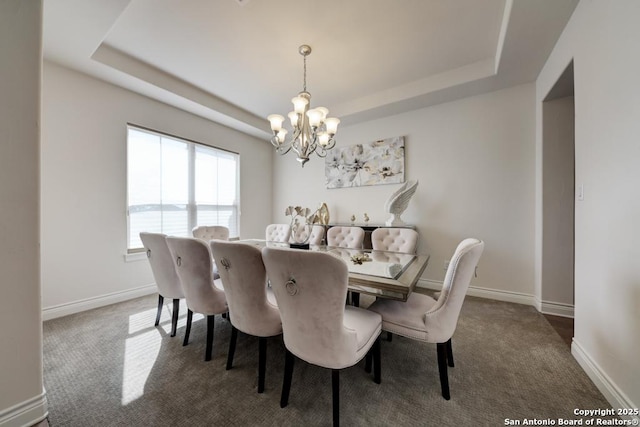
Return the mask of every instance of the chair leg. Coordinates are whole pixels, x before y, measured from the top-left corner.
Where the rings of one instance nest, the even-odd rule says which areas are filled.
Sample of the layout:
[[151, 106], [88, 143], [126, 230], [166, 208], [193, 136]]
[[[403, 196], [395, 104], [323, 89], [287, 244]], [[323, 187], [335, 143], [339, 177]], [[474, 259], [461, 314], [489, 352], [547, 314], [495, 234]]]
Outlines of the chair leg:
[[295, 357], [289, 350], [286, 350], [285, 359], [284, 379], [281, 397], [280, 406], [282, 409], [288, 405], [289, 394], [291, 386], [294, 365]]
[[180, 300], [178, 299], [173, 299], [172, 325], [171, 332], [170, 336], [173, 337], [176, 335], [177, 326], [179, 314], [179, 310]]
[[447, 358], [448, 366], [450, 367], [454, 367], [454, 361], [452, 351], [452, 342], [450, 338], [446, 343], [447, 351]]
[[212, 352], [214, 332], [215, 315], [207, 315], [207, 339], [206, 346], [205, 361], [210, 361], [212, 357]]
[[259, 372], [258, 389], [258, 393], [263, 393], [264, 389], [265, 379], [266, 363], [267, 341], [266, 337], [259, 337]]
[[359, 307], [360, 301], [360, 293], [356, 292], [351, 292], [352, 296], [352, 302], [353, 306], [358, 307]]
[[450, 396], [448, 379], [447, 354], [446, 343], [437, 343], [437, 355], [440, 378], [441, 385], [442, 395], [445, 400], [450, 400]]
[[231, 325], [231, 338], [229, 341], [229, 353], [227, 356], [227, 371], [233, 367], [233, 355], [236, 354], [236, 341], [238, 341], [238, 330], [234, 327], [236, 326]]
[[192, 322], [193, 312], [189, 309], [188, 308], [187, 320], [185, 332], [185, 337], [183, 342], [183, 346], [185, 346], [188, 344], [190, 333]]
[[377, 385], [381, 383], [381, 352], [380, 337], [378, 337], [375, 342], [373, 346], [373, 359], [374, 377], [374, 381]]
[[232, 367], [233, 361], [236, 345], [238, 331], [232, 324], [232, 330], [229, 347], [227, 364], [226, 366], [226, 370], [230, 370]]
[[388, 342], [392, 342], [393, 334], [391, 332], [387, 332], [387, 340]]
[[332, 389], [333, 411], [333, 426], [338, 427], [339, 425], [339, 376], [340, 370], [336, 369], [332, 369]]
[[158, 326], [160, 321], [162, 310], [163, 306], [164, 298], [163, 296], [159, 294], [158, 296], [158, 300], [157, 313], [155, 322], [154, 326]]

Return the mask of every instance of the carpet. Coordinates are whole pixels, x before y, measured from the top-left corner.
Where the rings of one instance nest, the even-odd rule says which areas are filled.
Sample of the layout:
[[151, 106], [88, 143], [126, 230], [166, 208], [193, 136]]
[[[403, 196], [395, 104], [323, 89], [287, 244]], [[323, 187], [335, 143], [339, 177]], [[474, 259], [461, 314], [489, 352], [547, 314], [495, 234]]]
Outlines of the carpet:
[[[166, 304], [159, 327], [153, 327], [157, 296], [148, 296], [44, 322], [44, 379], [49, 405], [50, 426], [281, 426], [312, 426], [331, 425], [331, 371], [296, 360], [289, 404], [285, 409], [279, 407], [284, 361], [284, 348], [281, 336], [268, 339], [266, 385], [264, 394], [257, 394], [258, 338], [239, 334], [233, 369], [225, 370], [231, 327], [226, 320], [217, 315], [212, 361], [204, 362], [206, 320], [195, 314], [189, 346], [182, 347], [186, 317], [186, 305], [181, 305], [177, 337], [170, 337], [170, 306]], [[466, 297], [453, 340], [454, 368], [449, 369], [451, 400], [446, 402], [441, 396], [435, 346], [395, 336], [392, 342], [381, 341], [382, 383], [378, 386], [364, 369], [364, 362], [342, 371], [340, 376], [341, 422], [343, 426], [504, 426], [511, 420], [547, 420], [578, 419], [573, 410], [611, 407], [570, 354], [569, 349], [541, 314], [529, 306], [470, 297]]]

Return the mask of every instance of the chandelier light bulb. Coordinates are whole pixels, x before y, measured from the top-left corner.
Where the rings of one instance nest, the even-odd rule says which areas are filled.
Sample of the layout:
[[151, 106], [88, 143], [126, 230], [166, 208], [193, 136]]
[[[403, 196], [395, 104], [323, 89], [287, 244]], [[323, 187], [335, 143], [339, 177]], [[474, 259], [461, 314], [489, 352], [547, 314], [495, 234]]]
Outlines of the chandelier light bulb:
[[298, 127], [298, 121], [299, 115], [294, 111], [292, 111], [288, 113], [288, 116], [290, 120], [291, 126], [295, 128], [297, 125]]
[[307, 116], [309, 119], [309, 124], [312, 128], [316, 128], [321, 124], [322, 116], [322, 111], [321, 111], [317, 109], [312, 109], [308, 111], [307, 112]]
[[318, 135], [318, 142], [322, 147], [326, 147], [328, 145], [330, 137], [328, 133], [324, 132]]
[[297, 96], [292, 99], [292, 102], [294, 106], [294, 111], [299, 114], [303, 114], [309, 102], [307, 99], [301, 96]]
[[277, 138], [280, 143], [283, 143], [285, 140], [286, 136], [288, 132], [286, 129], [280, 129], [277, 133]]
[[270, 122], [272, 131], [277, 134], [282, 128], [283, 120], [284, 122], [284, 117], [280, 115], [276, 114], [272, 114], [267, 117], [267, 118]]
[[320, 111], [322, 115], [321, 120], [321, 122], [324, 122], [328, 115], [329, 111], [326, 107], [316, 107], [316, 110]]
[[326, 130], [328, 134], [333, 135], [337, 134], [337, 129], [338, 125], [340, 122], [340, 120], [336, 118], [327, 118], [325, 121]]

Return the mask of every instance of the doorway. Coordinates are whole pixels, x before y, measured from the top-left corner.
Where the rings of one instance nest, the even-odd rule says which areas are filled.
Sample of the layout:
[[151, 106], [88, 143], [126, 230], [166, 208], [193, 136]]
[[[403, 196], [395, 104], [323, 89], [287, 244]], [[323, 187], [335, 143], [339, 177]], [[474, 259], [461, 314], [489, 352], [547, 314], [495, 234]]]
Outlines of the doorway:
[[568, 335], [573, 338], [574, 294], [574, 229], [576, 192], [575, 173], [575, 127], [574, 72], [572, 61], [558, 79], [543, 101], [542, 112], [542, 237], [541, 301], [542, 311], [550, 322], [566, 340]]

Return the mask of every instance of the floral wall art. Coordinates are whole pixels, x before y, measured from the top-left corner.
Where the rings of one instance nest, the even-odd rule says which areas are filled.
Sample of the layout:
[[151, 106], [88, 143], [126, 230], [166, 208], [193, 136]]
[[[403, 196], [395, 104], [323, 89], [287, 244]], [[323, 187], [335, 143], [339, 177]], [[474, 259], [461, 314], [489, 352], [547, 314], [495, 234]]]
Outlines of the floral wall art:
[[404, 137], [400, 136], [362, 144], [358, 144], [346, 147], [335, 148], [326, 155], [325, 162], [326, 185], [328, 189], [387, 184], [404, 183]]

